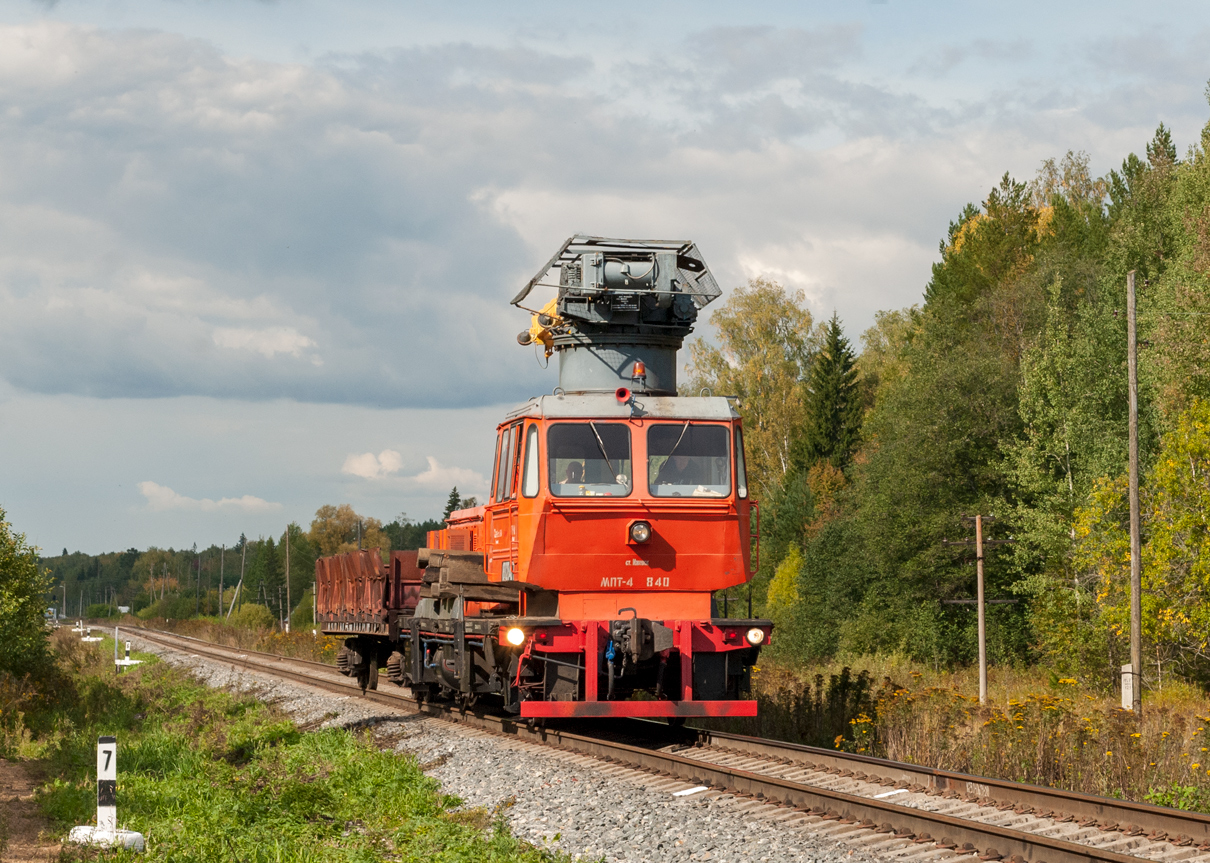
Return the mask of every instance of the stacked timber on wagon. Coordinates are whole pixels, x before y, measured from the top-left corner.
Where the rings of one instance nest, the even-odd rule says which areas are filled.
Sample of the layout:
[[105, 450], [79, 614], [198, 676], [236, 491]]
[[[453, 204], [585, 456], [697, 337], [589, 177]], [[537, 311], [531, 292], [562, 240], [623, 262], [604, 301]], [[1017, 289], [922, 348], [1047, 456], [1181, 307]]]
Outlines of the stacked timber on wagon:
[[423, 568], [418, 568], [416, 550], [391, 552], [385, 566], [378, 548], [319, 558], [316, 562], [316, 606], [317, 622], [325, 633], [365, 633], [397, 637], [399, 616], [410, 617], [420, 597]]

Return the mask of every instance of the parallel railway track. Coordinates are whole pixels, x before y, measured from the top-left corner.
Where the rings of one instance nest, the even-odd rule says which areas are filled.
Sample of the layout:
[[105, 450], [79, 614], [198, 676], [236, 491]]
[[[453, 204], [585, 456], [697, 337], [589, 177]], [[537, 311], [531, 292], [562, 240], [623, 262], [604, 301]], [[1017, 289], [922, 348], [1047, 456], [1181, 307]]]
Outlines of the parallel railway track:
[[898, 859], [990, 861], [1000, 859], [1052, 863], [1136, 863], [1140, 860], [1210, 862], [1210, 816], [969, 775], [758, 738], [689, 729], [676, 730], [651, 722], [610, 723], [610, 731], [587, 730], [587, 723], [533, 727], [510, 717], [413, 700], [402, 689], [361, 692], [355, 683], [324, 664], [237, 649], [155, 630], [138, 630], [141, 638], [168, 648], [396, 708], [402, 708], [517, 739], [546, 745], [672, 778], [797, 809], [814, 830]]

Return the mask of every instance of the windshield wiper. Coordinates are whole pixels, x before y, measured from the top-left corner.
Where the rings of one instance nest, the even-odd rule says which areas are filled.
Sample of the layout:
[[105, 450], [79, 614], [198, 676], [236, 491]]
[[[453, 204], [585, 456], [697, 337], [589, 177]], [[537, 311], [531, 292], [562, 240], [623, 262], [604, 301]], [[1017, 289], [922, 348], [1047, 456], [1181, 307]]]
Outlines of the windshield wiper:
[[589, 423], [601, 453], [605, 458], [611, 474], [615, 476], [615, 480], [618, 475], [614, 473], [614, 469], [612, 467], [612, 463], [607, 453], [602, 440], [596, 428], [595, 423], [590, 421]]
[[682, 431], [677, 441], [674, 446], [670, 451], [667, 457], [670, 459], [679, 447], [692, 421], [686, 421], [682, 429]]

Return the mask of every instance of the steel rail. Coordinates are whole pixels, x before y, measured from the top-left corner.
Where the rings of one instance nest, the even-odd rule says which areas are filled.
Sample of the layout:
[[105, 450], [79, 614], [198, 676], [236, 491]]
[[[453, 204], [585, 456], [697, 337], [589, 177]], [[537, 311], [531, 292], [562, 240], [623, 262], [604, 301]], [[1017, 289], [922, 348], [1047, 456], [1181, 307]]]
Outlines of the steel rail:
[[1101, 797], [1084, 793], [965, 774], [832, 750], [721, 732], [702, 731], [702, 743], [760, 757], [785, 760], [806, 765], [815, 764], [824, 769], [863, 772], [873, 781], [882, 780], [904, 785], [919, 785], [938, 795], [952, 790], [966, 797], [985, 798], [994, 806], [1010, 804], [1057, 812], [1079, 821], [1094, 819], [1101, 823], [1116, 823], [1126, 828], [1132, 825], [1144, 825], [1174, 837], [1185, 836], [1194, 844], [1210, 844], [1210, 815], [1167, 808], [1146, 803]]
[[[324, 663], [223, 646], [173, 633], [139, 629], [140, 636], [154, 643], [351, 696], [468, 725], [502, 735], [585, 754], [608, 761], [800, 809], [829, 820], [853, 824], [854, 830], [867, 829], [893, 833], [893, 837], [954, 847], [958, 856], [977, 856], [984, 861], [1010, 857], [1035, 863], [1137, 863], [1142, 857], [858, 795], [613, 740], [548, 727], [532, 726], [512, 718], [415, 700], [400, 692], [367, 690], [364, 695], [355, 683]], [[788, 761], [851, 772], [856, 765], [873, 780], [976, 793], [999, 802], [1044, 801], [1062, 814], [1076, 808], [1092, 817], [1120, 820], [1127, 811], [1141, 825], [1190, 834], [1196, 823], [1204, 829], [1210, 819], [1203, 815], [954, 773], [868, 757], [724, 733], [699, 731], [699, 743], [784, 763]]]

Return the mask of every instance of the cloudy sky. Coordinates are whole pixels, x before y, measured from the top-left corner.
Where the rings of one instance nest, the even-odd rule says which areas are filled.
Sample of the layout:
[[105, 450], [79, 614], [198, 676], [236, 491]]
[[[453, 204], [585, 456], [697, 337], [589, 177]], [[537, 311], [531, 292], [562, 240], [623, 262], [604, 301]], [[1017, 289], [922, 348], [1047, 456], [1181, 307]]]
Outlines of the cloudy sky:
[[12, 523], [48, 552], [234, 541], [309, 520], [319, 504], [345, 502], [382, 519], [438, 515], [450, 487], [482, 493], [495, 423], [506, 407], [557, 383], [513, 337], [526, 322], [506, 301], [571, 232], [695, 239], [725, 289], [762, 274], [804, 291], [814, 314], [838, 313], [854, 338], [884, 309], [917, 303], [948, 222], [1007, 171], [1027, 180], [1045, 158], [1083, 149], [1102, 173], [1142, 147], [1162, 120], [1184, 150], [1209, 117], [1210, 9], [1204, 3], [706, 2], [575, 4], [544, 2], [403, 3], [384, 0], [64, 0], [0, 2], [0, 501]]

